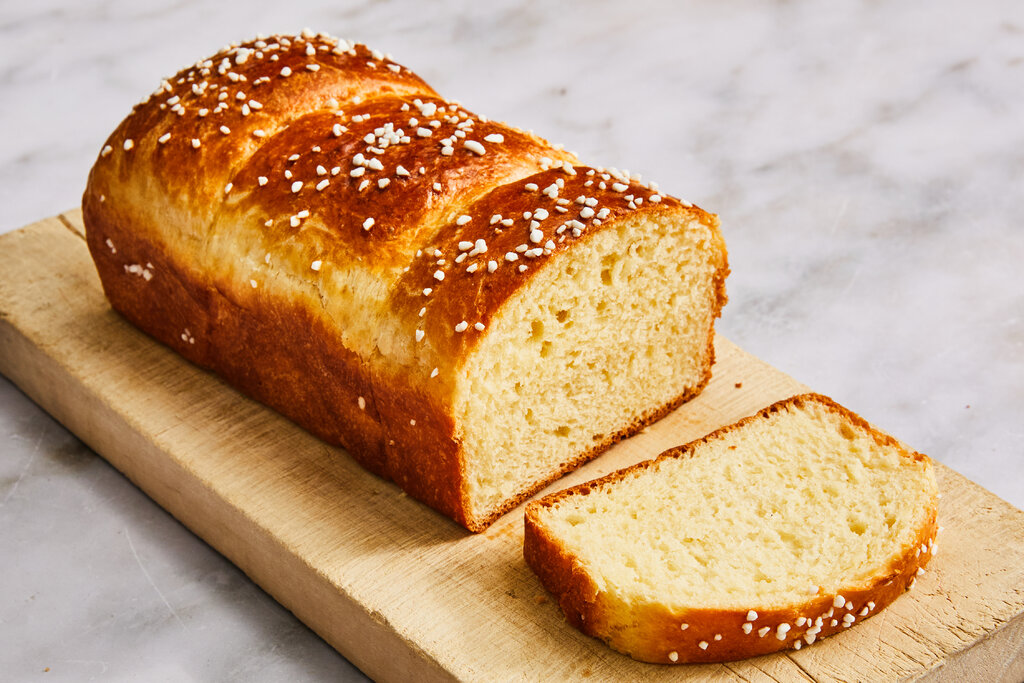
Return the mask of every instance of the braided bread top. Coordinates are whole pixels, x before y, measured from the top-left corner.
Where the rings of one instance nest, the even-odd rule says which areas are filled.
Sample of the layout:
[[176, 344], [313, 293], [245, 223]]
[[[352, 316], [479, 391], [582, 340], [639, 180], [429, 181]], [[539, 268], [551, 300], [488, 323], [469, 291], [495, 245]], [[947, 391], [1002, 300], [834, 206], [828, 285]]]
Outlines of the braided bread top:
[[632, 212], [686, 211], [708, 226], [717, 226], [717, 218], [616, 170], [584, 167], [572, 154], [532, 134], [475, 114], [440, 96], [412, 72], [379, 51], [308, 31], [299, 35], [267, 37], [228, 47], [167, 79], [121, 123], [105, 144], [90, 175], [83, 206], [139, 231], [240, 306], [254, 309], [269, 295], [303, 300], [341, 330], [347, 345], [365, 358], [381, 357], [425, 378], [432, 368], [456, 366], [506, 300], [547, 260]]

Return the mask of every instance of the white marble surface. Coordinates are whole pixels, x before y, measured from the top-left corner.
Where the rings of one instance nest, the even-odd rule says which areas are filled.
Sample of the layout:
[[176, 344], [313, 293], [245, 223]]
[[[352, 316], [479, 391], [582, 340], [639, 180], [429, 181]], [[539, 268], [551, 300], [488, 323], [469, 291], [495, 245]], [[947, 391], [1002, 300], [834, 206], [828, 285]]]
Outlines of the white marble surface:
[[[464, 2], [199, 2], [187, 0], [3, 3], [0, 24], [0, 232], [77, 205], [89, 167], [108, 132], [161, 78], [236, 39], [309, 26], [388, 50], [441, 91], [479, 112], [536, 130], [593, 162], [629, 168], [722, 215], [733, 271], [721, 331], [741, 345], [1020, 507], [1024, 507], [1024, 4], [1016, 0], [918, 3], [834, 2]], [[347, 662], [10, 385], [0, 378], [0, 678], [15, 680], [334, 680], [360, 676]]]

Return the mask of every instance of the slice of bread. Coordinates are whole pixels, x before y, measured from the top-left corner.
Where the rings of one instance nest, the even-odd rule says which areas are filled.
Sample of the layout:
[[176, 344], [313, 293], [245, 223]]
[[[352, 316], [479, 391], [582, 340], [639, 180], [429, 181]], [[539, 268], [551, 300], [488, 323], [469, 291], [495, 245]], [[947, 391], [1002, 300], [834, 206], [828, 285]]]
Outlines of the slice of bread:
[[689, 444], [665, 452], [659, 457], [530, 503], [526, 508], [524, 555], [547, 589], [555, 595], [572, 625], [638, 660], [665, 663], [728, 661], [811, 644], [877, 613], [912, 586], [935, 550], [938, 491], [930, 459], [871, 427], [866, 421], [822, 395], [806, 394], [785, 400]]

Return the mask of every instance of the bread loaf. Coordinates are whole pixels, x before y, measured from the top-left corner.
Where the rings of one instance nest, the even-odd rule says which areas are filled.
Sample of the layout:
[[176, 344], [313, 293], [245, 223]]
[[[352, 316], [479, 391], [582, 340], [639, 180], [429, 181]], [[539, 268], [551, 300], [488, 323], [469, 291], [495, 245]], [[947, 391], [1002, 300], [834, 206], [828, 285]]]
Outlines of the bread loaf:
[[776, 403], [752, 417], [648, 461], [527, 505], [524, 550], [526, 561], [555, 596], [572, 625], [641, 661], [668, 663], [726, 661], [809, 645], [878, 613], [911, 586], [935, 552], [937, 489], [929, 457], [911, 451], [824, 396], [807, 394]]
[[725, 300], [726, 253], [715, 216], [616, 170], [583, 166], [573, 155], [531, 134], [488, 119], [440, 97], [412, 72], [376, 50], [306, 31], [233, 45], [164, 81], [110, 136], [90, 174], [82, 203], [88, 244], [110, 303], [140, 329], [331, 443], [342, 445], [359, 463], [476, 532], [523, 498], [698, 393], [710, 377], [713, 325]]

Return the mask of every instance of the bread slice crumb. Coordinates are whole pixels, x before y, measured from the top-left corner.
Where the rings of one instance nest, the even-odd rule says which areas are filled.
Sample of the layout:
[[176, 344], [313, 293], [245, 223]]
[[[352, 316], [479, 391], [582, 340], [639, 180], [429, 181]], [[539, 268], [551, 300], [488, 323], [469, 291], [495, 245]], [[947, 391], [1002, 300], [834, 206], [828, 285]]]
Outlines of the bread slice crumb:
[[535, 501], [527, 506], [524, 548], [525, 560], [558, 601], [571, 624], [637, 660], [666, 663], [729, 661], [785, 649], [797, 649], [870, 618], [911, 587], [935, 551], [938, 492], [930, 459], [871, 427], [866, 421], [822, 395], [806, 394], [778, 402], [755, 415], [651, 460]]

